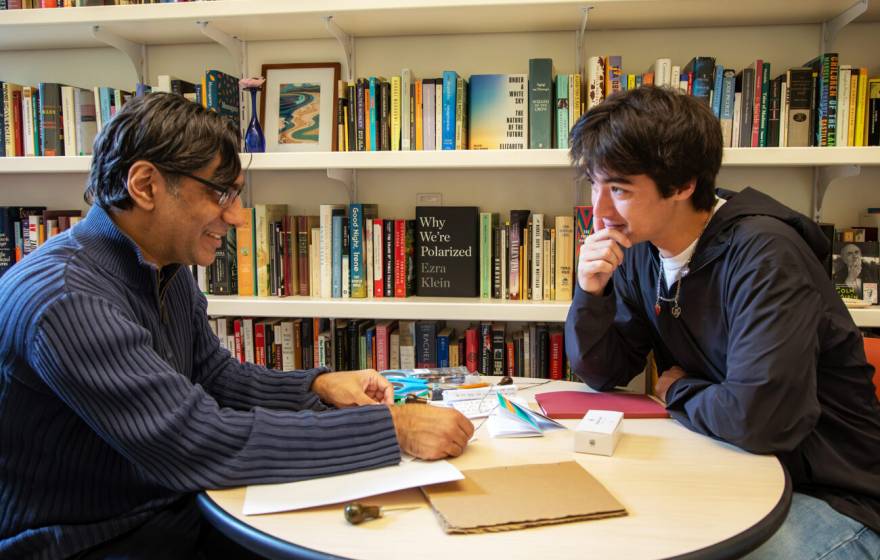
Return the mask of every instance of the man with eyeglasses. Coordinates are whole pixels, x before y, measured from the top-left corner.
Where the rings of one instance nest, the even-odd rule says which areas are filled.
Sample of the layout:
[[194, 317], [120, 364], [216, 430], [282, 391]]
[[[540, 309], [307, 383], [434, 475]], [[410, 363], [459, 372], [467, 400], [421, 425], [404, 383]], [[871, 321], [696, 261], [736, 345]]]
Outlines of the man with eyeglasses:
[[[217, 115], [174, 94], [152, 94], [132, 101], [104, 127], [97, 139], [84, 198], [93, 206], [82, 223], [53, 239], [3, 274], [0, 286], [0, 558], [191, 558], [206, 554], [216, 540], [194, 506], [194, 494], [202, 489], [299, 480], [397, 464], [402, 451], [427, 460], [461, 454], [474, 428], [458, 411], [418, 405], [392, 406], [393, 389], [375, 370], [329, 373], [323, 368], [283, 373], [236, 361], [223, 349], [207, 324], [206, 303], [186, 266], [210, 264], [227, 230], [241, 223], [243, 178], [238, 153], [238, 134]], [[235, 548], [230, 542], [221, 554], [228, 558]]]

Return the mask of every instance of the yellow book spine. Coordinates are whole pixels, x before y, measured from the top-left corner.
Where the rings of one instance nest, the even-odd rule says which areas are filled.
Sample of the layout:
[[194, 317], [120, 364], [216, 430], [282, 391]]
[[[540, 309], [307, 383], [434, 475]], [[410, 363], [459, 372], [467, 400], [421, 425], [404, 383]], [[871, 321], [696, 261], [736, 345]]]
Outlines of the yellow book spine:
[[863, 67], [859, 68], [858, 87], [857, 109], [856, 116], [856, 131], [855, 146], [866, 146], [866, 112], [868, 103], [867, 92], [867, 68]]
[[853, 70], [850, 80], [849, 100], [848, 131], [847, 146], [855, 146], [855, 136], [858, 90], [858, 69], [853, 69]]
[[401, 80], [400, 76], [392, 76], [391, 81], [391, 151], [400, 151], [401, 123]]

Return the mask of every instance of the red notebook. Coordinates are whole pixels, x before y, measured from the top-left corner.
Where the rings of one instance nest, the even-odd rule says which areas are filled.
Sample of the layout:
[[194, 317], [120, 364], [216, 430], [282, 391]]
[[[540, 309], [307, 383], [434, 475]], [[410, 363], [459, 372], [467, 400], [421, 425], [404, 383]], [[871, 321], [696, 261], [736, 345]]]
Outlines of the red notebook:
[[591, 409], [602, 410], [619, 411], [624, 413], [624, 418], [668, 418], [669, 415], [664, 406], [647, 395], [623, 393], [597, 393], [577, 391], [557, 391], [537, 394], [535, 399], [545, 415], [555, 419], [580, 419]]

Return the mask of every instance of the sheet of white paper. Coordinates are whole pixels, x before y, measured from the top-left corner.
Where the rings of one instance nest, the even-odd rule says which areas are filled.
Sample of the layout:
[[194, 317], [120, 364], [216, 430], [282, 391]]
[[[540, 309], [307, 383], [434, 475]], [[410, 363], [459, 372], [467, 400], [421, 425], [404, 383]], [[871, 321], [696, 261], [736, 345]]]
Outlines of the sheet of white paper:
[[399, 465], [347, 474], [290, 483], [249, 486], [246, 491], [243, 513], [247, 515], [253, 515], [301, 509], [343, 502], [409, 488], [463, 479], [464, 477], [458, 469], [446, 461], [423, 462], [419, 461], [403, 461]]

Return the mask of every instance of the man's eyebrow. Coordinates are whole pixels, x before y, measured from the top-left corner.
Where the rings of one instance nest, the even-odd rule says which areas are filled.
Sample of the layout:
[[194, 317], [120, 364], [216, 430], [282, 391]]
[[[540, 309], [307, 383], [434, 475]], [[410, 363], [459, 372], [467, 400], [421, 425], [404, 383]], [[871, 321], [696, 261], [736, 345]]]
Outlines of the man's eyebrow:
[[618, 176], [600, 177], [590, 176], [591, 182], [600, 181], [606, 183], [615, 183], [631, 185], [634, 183], [629, 179], [623, 176]]

